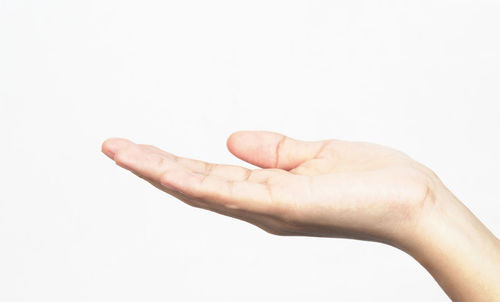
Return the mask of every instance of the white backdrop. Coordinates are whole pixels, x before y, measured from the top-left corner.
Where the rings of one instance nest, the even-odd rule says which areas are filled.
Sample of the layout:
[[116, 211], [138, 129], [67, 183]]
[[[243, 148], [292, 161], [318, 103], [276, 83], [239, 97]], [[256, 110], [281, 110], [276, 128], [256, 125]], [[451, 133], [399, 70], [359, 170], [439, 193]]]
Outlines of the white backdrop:
[[0, 133], [1, 137], [0, 210], [0, 301], [449, 301], [430, 275], [410, 256], [383, 244], [349, 240], [273, 236], [243, 222], [187, 206], [117, 166], [99, 151], [103, 139], [119, 135], [141, 143], [154, 144], [176, 154], [211, 161], [251, 166], [233, 157], [225, 148], [226, 137], [235, 130], [256, 129], [276, 131], [304, 140], [332, 138], [375, 142], [397, 148], [432, 168], [446, 184], [496, 235], [500, 235], [499, 161], [500, 97], [500, 3], [496, 1], [425, 0], [419, 1], [275, 1], [126, 1], [0, 0]]

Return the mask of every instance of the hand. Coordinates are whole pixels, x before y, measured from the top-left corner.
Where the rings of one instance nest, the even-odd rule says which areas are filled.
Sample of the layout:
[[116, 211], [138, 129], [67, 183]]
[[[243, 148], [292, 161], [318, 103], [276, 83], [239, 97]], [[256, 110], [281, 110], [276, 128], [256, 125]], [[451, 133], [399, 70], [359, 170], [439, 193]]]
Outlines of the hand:
[[243, 131], [232, 134], [226, 143], [229, 149], [235, 156], [263, 169], [251, 169], [230, 165], [215, 164], [179, 157], [152, 146], [135, 144], [125, 139], [109, 139], [103, 145], [103, 151], [118, 164], [150, 182], [157, 187], [191, 205], [238, 218], [254, 224], [272, 234], [341, 237], [372, 240], [398, 245], [410, 235], [423, 211], [433, 206], [433, 187], [436, 181], [435, 175], [428, 169], [414, 161], [401, 152], [374, 144], [333, 140], [310, 142], [296, 140], [276, 133], [256, 131]]
[[259, 131], [241, 131], [231, 135], [227, 142], [228, 149], [237, 157], [262, 169], [249, 169], [238, 166], [208, 163], [171, 154], [152, 146], [136, 144], [126, 139], [114, 138], [103, 142], [102, 151], [119, 165], [131, 171], [160, 189], [191, 205], [247, 221], [273, 234], [314, 236], [341, 237], [378, 241], [398, 247], [412, 256], [426, 268], [454, 301], [500, 301], [500, 242], [444, 185], [432, 171], [399, 151], [369, 143], [332, 140], [309, 142], [292, 139], [276, 133]]

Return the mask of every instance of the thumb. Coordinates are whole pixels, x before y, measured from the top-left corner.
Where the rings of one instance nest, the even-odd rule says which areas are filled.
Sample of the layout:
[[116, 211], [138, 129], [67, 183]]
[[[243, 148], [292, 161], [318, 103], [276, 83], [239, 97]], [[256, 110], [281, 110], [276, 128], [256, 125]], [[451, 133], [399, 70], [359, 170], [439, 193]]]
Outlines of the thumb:
[[227, 141], [227, 146], [230, 152], [240, 159], [262, 168], [278, 168], [288, 170], [293, 169], [305, 161], [316, 157], [323, 149], [327, 144], [328, 141], [316, 141], [312, 142], [293, 139], [278, 133], [266, 131], [239, 131], [230, 135]]

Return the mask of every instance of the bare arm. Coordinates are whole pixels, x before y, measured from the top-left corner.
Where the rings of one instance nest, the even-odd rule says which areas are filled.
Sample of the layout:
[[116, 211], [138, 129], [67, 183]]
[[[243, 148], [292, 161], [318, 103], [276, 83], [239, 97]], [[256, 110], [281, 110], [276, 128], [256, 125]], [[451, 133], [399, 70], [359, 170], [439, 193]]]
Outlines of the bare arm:
[[450, 192], [441, 184], [436, 190], [433, 210], [423, 215], [410, 245], [406, 246], [406, 251], [426, 268], [453, 301], [500, 301], [500, 241]]
[[235, 156], [261, 168], [247, 169], [239, 166], [215, 164], [180, 157], [151, 146], [135, 144], [125, 139], [114, 138], [103, 142], [102, 151], [120, 166], [131, 171], [160, 189], [191, 205], [247, 221], [272, 234], [350, 238], [382, 242], [402, 249], [422, 264], [454, 301], [500, 301], [500, 242], [444, 185], [432, 171], [399, 151], [369, 143], [332, 140], [309, 142], [292, 139], [277, 133], [260, 131], [242, 131], [232, 134], [227, 143], [229, 149]]

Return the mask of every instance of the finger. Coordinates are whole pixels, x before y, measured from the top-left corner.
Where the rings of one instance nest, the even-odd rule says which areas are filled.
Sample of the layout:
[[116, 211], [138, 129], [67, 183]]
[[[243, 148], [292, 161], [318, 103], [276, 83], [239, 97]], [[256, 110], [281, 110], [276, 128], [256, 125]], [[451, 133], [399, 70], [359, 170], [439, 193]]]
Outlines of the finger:
[[257, 183], [247, 181], [231, 180], [218, 176], [209, 174], [205, 175], [193, 172], [186, 169], [177, 169], [165, 173], [161, 178], [160, 183], [168, 188], [171, 188], [191, 197], [204, 200], [208, 203], [214, 206], [237, 212], [241, 211], [268, 215], [272, 215], [278, 212], [280, 204], [273, 200], [271, 189], [267, 184]]
[[116, 164], [136, 174], [141, 177], [154, 180], [158, 182], [162, 174], [169, 170], [179, 169], [179, 166], [174, 159], [145, 150], [138, 145], [133, 143], [121, 144], [122, 149], [115, 149], [115, 154], [113, 158], [115, 160]]
[[285, 175], [289, 173], [281, 169], [248, 169], [240, 166], [223, 164], [216, 164], [194, 159], [177, 156], [151, 145], [137, 145], [146, 150], [168, 158], [173, 160], [180, 165], [194, 172], [206, 175], [206, 174], [210, 174], [214, 176], [218, 176], [230, 180], [242, 180], [260, 183], [264, 183], [271, 177], [278, 175]]
[[136, 144], [126, 139], [115, 138], [104, 141], [103, 145], [103, 152], [116, 161], [118, 165], [130, 170], [134, 171], [142, 176], [159, 181], [160, 176], [169, 169], [176, 169], [181, 167], [185, 167], [193, 172], [204, 174], [210, 174], [234, 180], [239, 180], [248, 179], [251, 170], [239, 166], [214, 164], [192, 159], [180, 157], [150, 145]]
[[127, 139], [121, 138], [110, 138], [106, 140], [105, 140], [102, 145], [101, 147], [101, 151], [106, 155], [112, 159], [114, 159], [115, 154], [118, 150], [123, 149], [134, 144], [134, 143]]
[[[177, 159], [153, 151], [149, 148], [131, 143], [122, 149], [116, 151], [114, 158], [117, 164], [129, 170], [142, 177], [150, 179], [165, 186], [170, 189], [178, 191], [188, 196], [232, 209], [241, 209], [248, 211], [265, 213], [274, 209], [277, 205], [273, 203], [269, 186], [265, 183], [257, 183], [250, 181], [245, 168], [207, 163], [202, 165], [214, 167], [209, 170], [203, 170], [204, 174], [180, 164]], [[268, 178], [273, 176], [272, 171], [268, 171]], [[276, 172], [274, 175], [282, 175]]]
[[[234, 165], [228, 165], [214, 164], [203, 161], [177, 156], [171, 153], [165, 151], [155, 146], [150, 145], [136, 144], [127, 139], [121, 138], [109, 138], [102, 145], [102, 152], [112, 159], [113, 159], [118, 150], [124, 150], [129, 147], [135, 145], [147, 152], [155, 154], [149, 156], [150, 160], [154, 160], [158, 162], [165, 160], [164, 163], [173, 162], [185, 167], [194, 172], [205, 174], [211, 173], [210, 174], [233, 180], [247, 180], [260, 183], [266, 182], [269, 177], [279, 174], [286, 174], [286, 171], [278, 169], [254, 170]], [[118, 160], [119, 165], [125, 165], [124, 160]], [[126, 156], [126, 154], [122, 154], [122, 156]], [[161, 169], [163, 167], [157, 167]]]
[[[121, 151], [121, 155], [116, 160], [117, 164], [125, 168], [128, 168], [127, 164], [130, 164], [130, 158], [124, 158], [130, 155], [131, 147], [136, 145], [128, 139], [120, 138], [111, 138], [104, 141], [102, 145], [102, 152], [112, 159], [115, 159], [117, 153]], [[171, 189], [169, 189], [159, 183], [158, 179], [161, 172], [149, 171], [138, 167], [132, 168], [132, 165], [129, 170], [137, 176], [147, 181], [157, 188], [163, 191], [192, 206], [203, 208], [205, 204], [195, 199], [187, 197], [181, 193]], [[167, 153], [159, 149], [154, 149], [152, 145], [149, 150], [161, 151], [165, 157], [169, 157]], [[124, 151], [128, 149], [128, 152]]]
[[216, 164], [194, 159], [177, 156], [151, 145], [136, 145], [140, 148], [147, 152], [153, 153], [153, 156], [163, 157], [171, 161], [173, 161], [180, 166], [186, 168], [192, 172], [198, 173], [204, 175], [210, 174], [214, 176], [218, 176], [230, 180], [248, 180], [253, 175], [252, 170], [240, 166], [221, 164]]
[[[113, 138], [105, 141], [102, 145], [102, 151], [108, 156], [113, 159], [121, 149], [120, 155], [116, 159], [119, 165], [128, 169], [137, 176], [145, 180], [157, 188], [161, 190], [191, 206], [208, 210], [227, 216], [242, 220], [250, 223], [272, 234], [285, 234], [281, 229], [281, 224], [269, 209], [269, 207], [264, 207], [246, 206], [242, 203], [235, 202], [235, 196], [231, 196], [228, 202], [219, 200], [219, 202], [208, 202], [205, 200], [191, 195], [210, 197], [212, 189], [202, 191], [190, 190], [188, 183], [183, 182], [183, 178], [175, 178], [175, 172], [170, 177], [175, 179], [169, 183], [168, 178], [163, 182], [169, 186], [166, 186], [160, 183], [161, 175], [165, 174], [167, 167], [176, 167], [174, 162], [198, 172], [207, 172], [207, 167], [213, 165], [205, 162], [179, 157], [153, 146], [147, 145], [137, 145], [129, 140], [120, 138]], [[254, 173], [244, 173], [243, 179], [249, 181], [250, 178], [258, 182], [265, 182], [277, 172], [281, 173], [285, 171], [279, 170], [275, 171], [271, 170], [259, 170]], [[210, 170], [214, 177], [219, 176], [226, 176], [224, 172], [233, 169], [238, 169], [237, 173], [229, 173], [230, 177], [236, 180], [242, 177], [233, 175], [242, 175], [241, 171], [242, 167], [233, 166], [226, 170], [220, 165], [216, 165], [217, 169], [211, 168]], [[150, 167], [148, 170], [147, 165], [135, 165], [134, 161], [142, 158], [137, 154], [138, 148], [141, 151], [148, 151], [164, 158], [161, 160], [157, 157], [150, 155], [149, 160]], [[155, 167], [150, 164], [163, 162], [165, 166]], [[190, 192], [191, 196], [182, 192], [182, 190]], [[243, 188], [244, 186], [237, 184], [236, 187]], [[240, 189], [240, 195], [245, 195]], [[253, 195], [255, 194], [255, 190], [251, 190]], [[217, 182], [217, 178], [211, 182]], [[184, 183], [185, 185], [179, 185], [179, 183]], [[228, 199], [228, 196], [221, 198]], [[260, 213], [256, 212], [258, 209]]]
[[290, 232], [283, 228], [283, 225], [281, 221], [268, 213], [263, 213], [263, 214], [246, 211], [242, 209], [227, 208], [225, 207], [212, 204], [208, 204], [195, 198], [189, 197], [179, 192], [170, 189], [152, 180], [141, 177], [157, 188], [193, 207], [205, 209], [222, 215], [234, 218], [250, 223], [269, 233], [277, 235], [294, 235], [294, 232]]
[[277, 219], [268, 213], [260, 214], [247, 211], [240, 209], [229, 208], [215, 204], [208, 203], [196, 198], [191, 197], [177, 191], [170, 189], [154, 180], [153, 180], [132, 172], [137, 176], [145, 180], [158, 189], [163, 191], [189, 205], [197, 208], [201, 208], [207, 210], [223, 215], [245, 221], [252, 224], [269, 233], [279, 235], [288, 235], [288, 231], [282, 230], [282, 224], [279, 219]]
[[230, 152], [239, 158], [250, 163], [263, 168], [276, 168], [288, 170], [295, 168], [305, 161], [319, 157], [330, 141], [303, 141], [290, 138], [278, 133], [265, 131], [239, 131], [232, 134], [227, 141], [227, 146]]

